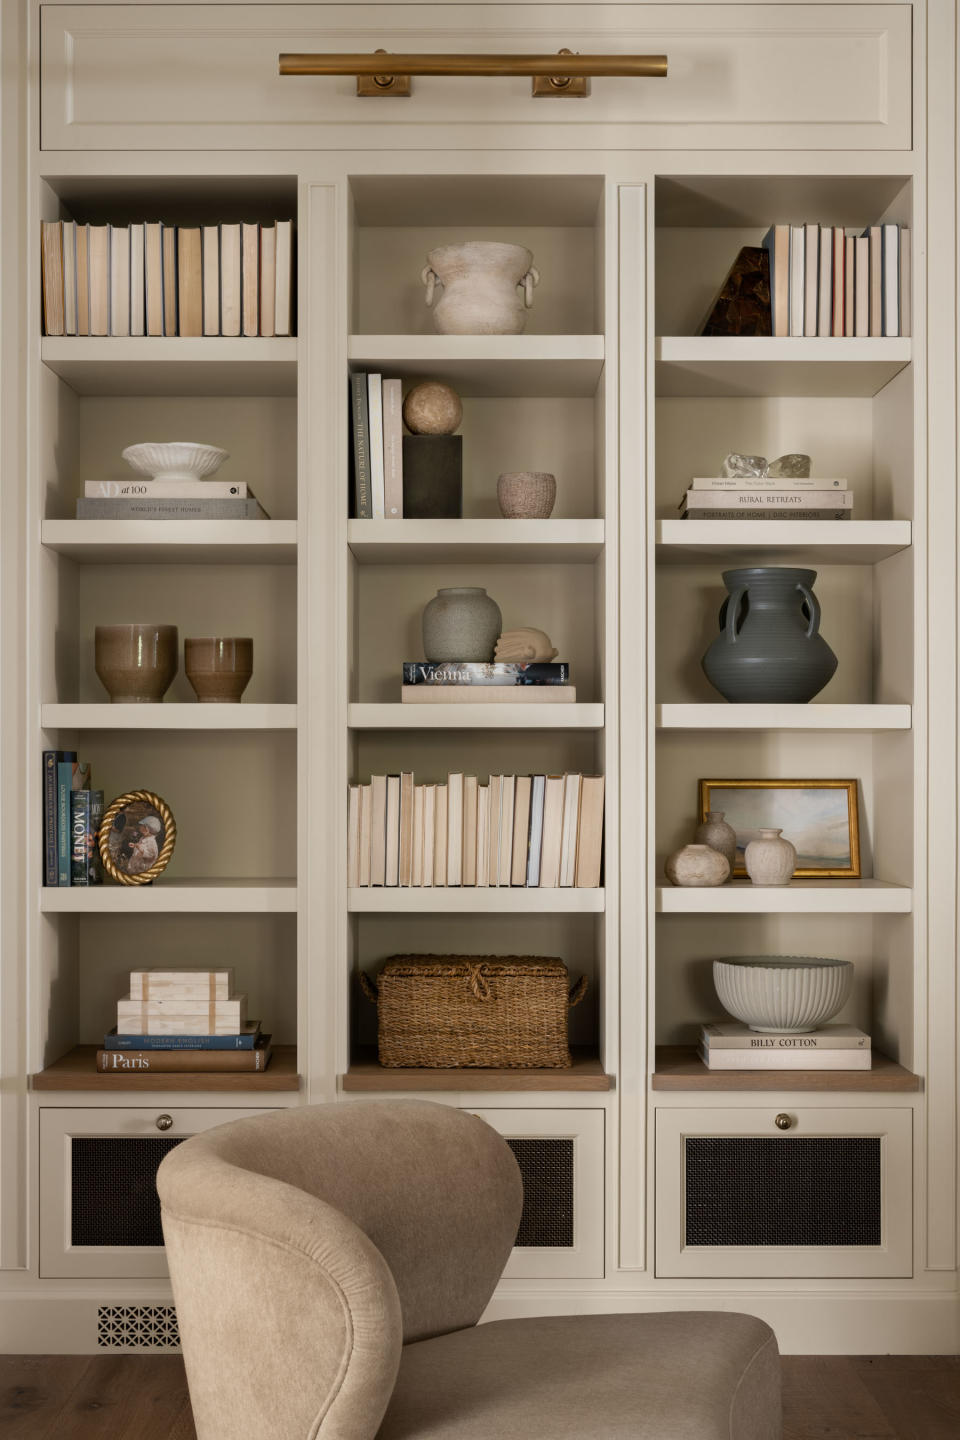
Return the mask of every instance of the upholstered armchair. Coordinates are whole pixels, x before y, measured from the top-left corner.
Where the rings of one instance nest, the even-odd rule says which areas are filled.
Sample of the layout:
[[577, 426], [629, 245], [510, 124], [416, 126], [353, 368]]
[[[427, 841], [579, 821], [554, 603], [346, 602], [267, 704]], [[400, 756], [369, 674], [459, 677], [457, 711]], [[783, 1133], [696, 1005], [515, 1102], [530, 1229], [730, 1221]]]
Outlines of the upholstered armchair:
[[230, 1123], [189, 1139], [166, 1156], [158, 1172], [164, 1231], [198, 1440], [639, 1440], [774, 1440], [781, 1435], [778, 1349], [765, 1323], [743, 1314], [686, 1312], [533, 1318], [478, 1324], [513, 1245], [522, 1205], [521, 1179], [510, 1149], [496, 1132], [468, 1112], [425, 1102], [388, 1101], [300, 1108]]

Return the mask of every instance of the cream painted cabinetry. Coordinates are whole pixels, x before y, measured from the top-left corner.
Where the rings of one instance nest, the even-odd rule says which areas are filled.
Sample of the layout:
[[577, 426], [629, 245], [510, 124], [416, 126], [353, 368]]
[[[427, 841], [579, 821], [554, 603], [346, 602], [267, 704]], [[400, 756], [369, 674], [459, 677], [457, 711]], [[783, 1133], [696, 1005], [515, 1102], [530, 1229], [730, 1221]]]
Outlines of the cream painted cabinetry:
[[[4, 870], [5, 1002], [0, 1012], [7, 1091], [0, 1095], [0, 1317], [19, 1315], [19, 1348], [45, 1349], [44, 1315], [67, 1299], [63, 1349], [91, 1346], [89, 1316], [107, 1299], [168, 1301], [160, 1257], [68, 1242], [73, 1137], [153, 1137], [157, 1114], [174, 1115], [177, 1135], [247, 1110], [391, 1092], [474, 1108], [548, 1171], [533, 1241], [516, 1247], [491, 1314], [736, 1305], [774, 1322], [784, 1350], [950, 1350], [960, 1346], [956, 1314], [955, 841], [955, 176], [943, 121], [955, 103], [954, 4], [457, 5], [420, 5], [22, 4], [4, 11], [2, 40], [23, 56], [21, 171], [6, 166], [3, 196], [26, 277], [23, 311], [4, 337], [2, 384], [4, 643], [27, 701], [2, 700], [24, 775], [22, 853]], [[61, 217], [122, 223], [155, 215], [179, 223], [296, 218], [299, 336], [288, 341], [42, 339], [39, 332], [39, 220]], [[607, 776], [605, 874], [600, 891], [347, 890], [346, 784], [403, 768], [424, 776], [575, 769]], [[579, 1063], [556, 1077], [380, 1074], [374, 1064], [375, 1020], [356, 983], [392, 952], [553, 954], [592, 982], [571, 1023]], [[57, 1063], [104, 1030], [124, 970], [170, 957], [227, 956], [289, 1057], [288, 1092], [77, 1093]], [[913, 335], [898, 340], [703, 340], [695, 331], [732, 258], [776, 220], [863, 227], [884, 218], [910, 225], [914, 235]], [[868, 1029], [890, 1063], [882, 1074], [753, 1092], [688, 1064], [699, 1023], [719, 1014], [708, 975], [716, 954], [833, 953], [854, 960], [858, 981], [843, 1017]], [[862, 812], [863, 880], [770, 892], [669, 890], [662, 863], [695, 823], [697, 779], [726, 776], [856, 776]], [[351, 369], [448, 380], [464, 395], [464, 519], [431, 524], [347, 520], [346, 376]], [[545, 627], [573, 665], [578, 704], [568, 714], [448, 715], [399, 705], [398, 663], [417, 654], [420, 609], [439, 586], [484, 585], [508, 624]], [[80, 747], [110, 793], [148, 782], [174, 806], [182, 836], [168, 878], [144, 894], [39, 889], [39, 750], [52, 745]], [[699, 671], [730, 564], [812, 566], [838, 674], [813, 705], [752, 710], [720, 704]], [[418, 79], [409, 101], [357, 100], [351, 80], [279, 79], [279, 51], [374, 49], [667, 53], [666, 81], [595, 81], [590, 99], [531, 101], [525, 80]], [[711, 1166], [768, 1164], [767, 1142], [847, 1142], [875, 1207], [863, 1237], [842, 1226], [826, 1244], [746, 1232], [691, 1241], [690, 1204], [724, 1199]], [[272, 518], [227, 529], [77, 526], [72, 504], [85, 478], [117, 476], [125, 444], [182, 434], [223, 445]], [[253, 633], [256, 685], [233, 716], [197, 719], [181, 674], [165, 706], [143, 717], [105, 706], [90, 664], [94, 624], [119, 617], [173, 620], [185, 634]], [[843, 526], [679, 523], [674, 506], [689, 477], [742, 450], [807, 450], [854, 485], [857, 519]], [[543, 276], [523, 337], [436, 337], [417, 276], [429, 247], [469, 236], [527, 243]], [[502, 521], [494, 497], [498, 472], [552, 469], [560, 492], [549, 522]], [[836, 1186], [840, 1212], [857, 1189]]]

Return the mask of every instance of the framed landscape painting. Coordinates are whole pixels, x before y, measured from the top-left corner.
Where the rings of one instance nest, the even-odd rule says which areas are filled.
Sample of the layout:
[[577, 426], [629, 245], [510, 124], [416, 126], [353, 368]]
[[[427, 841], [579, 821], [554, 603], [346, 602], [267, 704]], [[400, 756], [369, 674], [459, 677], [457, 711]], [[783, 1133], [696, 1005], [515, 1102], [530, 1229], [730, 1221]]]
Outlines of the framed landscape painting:
[[778, 828], [797, 850], [796, 876], [847, 877], [860, 878], [857, 780], [781, 779], [772, 780], [700, 779], [699, 786], [700, 823], [709, 811], [721, 811], [737, 835], [737, 848], [733, 876], [745, 876], [744, 851], [749, 840], [756, 838], [761, 828]]

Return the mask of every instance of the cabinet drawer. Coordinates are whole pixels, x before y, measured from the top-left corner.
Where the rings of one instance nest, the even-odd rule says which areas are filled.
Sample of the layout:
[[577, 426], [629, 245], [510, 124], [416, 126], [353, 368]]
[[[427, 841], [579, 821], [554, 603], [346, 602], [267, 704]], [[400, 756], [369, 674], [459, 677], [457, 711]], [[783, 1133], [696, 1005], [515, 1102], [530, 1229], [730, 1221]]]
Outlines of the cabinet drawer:
[[604, 1111], [596, 1110], [481, 1109], [471, 1110], [509, 1141], [524, 1180], [524, 1205], [517, 1242], [504, 1271], [504, 1278], [601, 1278], [604, 1273]]
[[690, 1277], [905, 1276], [911, 1275], [912, 1193], [911, 1109], [805, 1108], [778, 1113], [773, 1106], [698, 1111], [661, 1108], [657, 1113], [657, 1275]]
[[146, 1107], [119, 1108], [45, 1108], [40, 1111], [40, 1274], [43, 1278], [64, 1277], [150, 1278], [167, 1276], [155, 1176], [157, 1168], [168, 1151], [190, 1135], [230, 1121], [258, 1114], [264, 1111], [229, 1107], [210, 1109]]
[[[42, 144], [44, 149], [331, 149], [474, 148], [658, 148], [907, 149], [911, 143], [911, 7], [906, 4], [556, 5], [453, 4], [443, 5], [385, 5], [46, 5], [42, 7]], [[588, 99], [532, 99], [529, 78], [416, 77], [409, 99], [359, 99], [353, 77], [279, 77], [280, 52], [357, 52], [554, 53], [566, 47], [585, 54], [667, 54], [668, 76], [660, 79], [597, 78]]]

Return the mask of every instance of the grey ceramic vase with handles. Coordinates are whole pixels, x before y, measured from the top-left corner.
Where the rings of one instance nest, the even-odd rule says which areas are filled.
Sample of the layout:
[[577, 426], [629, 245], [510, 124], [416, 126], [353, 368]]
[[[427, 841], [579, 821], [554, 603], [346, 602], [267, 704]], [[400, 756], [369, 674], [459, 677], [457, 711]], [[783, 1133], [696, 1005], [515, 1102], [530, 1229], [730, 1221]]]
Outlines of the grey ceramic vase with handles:
[[701, 663], [708, 680], [731, 703], [806, 703], [822, 690], [837, 669], [837, 658], [819, 632], [821, 608], [813, 592], [816, 571], [781, 567], [753, 567], [722, 572], [728, 595], [719, 612], [720, 634], [704, 655]]

